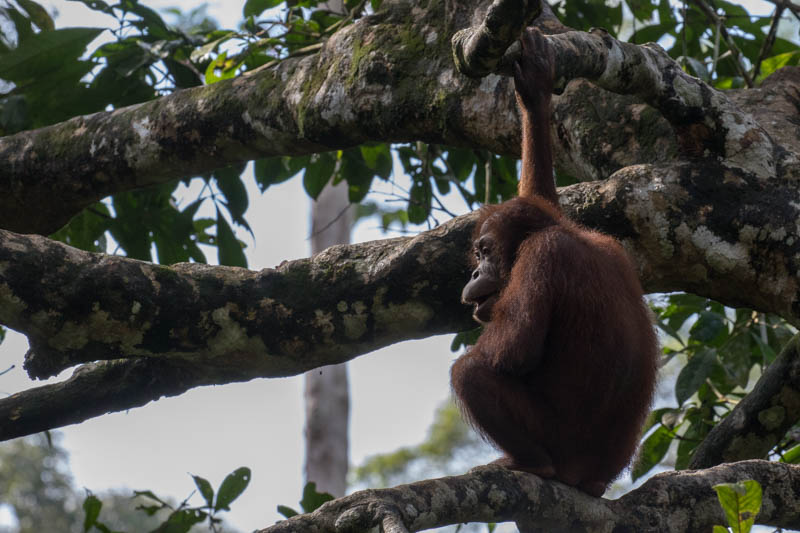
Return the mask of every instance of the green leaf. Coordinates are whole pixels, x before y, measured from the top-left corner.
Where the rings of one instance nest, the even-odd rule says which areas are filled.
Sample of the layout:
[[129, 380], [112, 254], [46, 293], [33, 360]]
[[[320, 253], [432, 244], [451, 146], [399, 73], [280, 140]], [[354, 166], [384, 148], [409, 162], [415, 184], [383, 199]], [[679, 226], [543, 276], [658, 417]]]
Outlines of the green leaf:
[[341, 162], [335, 179], [335, 183], [341, 180], [345, 180], [348, 185], [348, 198], [351, 203], [360, 203], [369, 191], [371, 183], [375, 175], [375, 171], [369, 168], [364, 159], [360, 149], [356, 148], [343, 151], [341, 157]]
[[797, 464], [800, 463], [800, 445], [797, 445], [782, 454], [781, 461], [782, 462], [793, 464]]
[[139, 201], [141, 196], [134, 191], [115, 195], [112, 199], [112, 203], [116, 216], [110, 223], [109, 230], [112, 236], [126, 253], [127, 257], [151, 262], [151, 239], [148, 231], [143, 230], [140, 220], [141, 215]]
[[675, 393], [678, 405], [683, 405], [684, 402], [695, 393], [710, 375], [716, 362], [716, 351], [708, 348], [703, 348], [694, 354], [683, 368], [678, 376], [675, 387]]
[[228, 223], [217, 207], [217, 237], [216, 242], [218, 250], [218, 260], [220, 265], [237, 266], [247, 268], [247, 263], [243, 250], [242, 245], [236, 237]]
[[426, 180], [427, 181], [414, 183], [411, 188], [408, 209], [408, 215], [410, 223], [420, 224], [426, 221], [431, 211], [431, 205], [432, 195], [430, 182]]
[[474, 151], [463, 149], [449, 148], [445, 158], [448, 166], [453, 173], [453, 177], [460, 182], [465, 182], [472, 173], [477, 161]]
[[726, 373], [727, 381], [733, 385], [737, 385], [743, 388], [747, 386], [749, 380], [753, 350], [751, 347], [752, 339], [751, 335], [745, 331], [735, 331], [733, 336], [730, 337], [726, 343], [724, 348], [719, 351], [723, 369]]
[[158, 503], [163, 507], [170, 507], [167, 503], [161, 499], [150, 490], [138, 491], [134, 490], [134, 497], [140, 497], [149, 499]]
[[367, 167], [372, 170], [382, 179], [388, 179], [392, 171], [392, 159], [390, 150], [388, 144], [383, 143], [375, 145], [362, 145], [359, 147], [363, 159]]
[[277, 507], [277, 511], [281, 514], [287, 519], [300, 514], [301, 513], [299, 513], [293, 509], [287, 506], [282, 505], [278, 505]]
[[277, 6], [281, 4], [284, 0], [247, 0], [244, 6], [243, 11], [244, 18], [252, 16], [256, 17], [266, 10]]
[[204, 521], [208, 515], [204, 512], [197, 509], [184, 509], [173, 512], [167, 520], [150, 533], [186, 533], [195, 525]]
[[112, 15], [114, 14], [112, 8], [108, 4], [101, 0], [67, 0], [70, 1], [78, 1], [82, 3], [88, 7], [93, 10], [100, 11]]
[[722, 526], [716, 525], [713, 528], [712, 533], [730, 533], [728, 529]]
[[251, 472], [249, 468], [245, 467], [240, 467], [226, 477], [221, 484], [218, 490], [216, 502], [214, 507], [215, 511], [224, 510], [230, 510], [229, 505], [237, 498], [238, 498], [248, 485], [251, 479]]
[[310, 156], [288, 157], [283, 157], [279, 156], [257, 160], [254, 165], [256, 180], [262, 192], [272, 185], [281, 183], [295, 176], [298, 172], [306, 167], [310, 160]]
[[148, 515], [148, 516], [152, 516], [163, 509], [164, 509], [164, 506], [158, 505], [138, 505], [136, 508], [137, 511], [141, 511]]
[[229, 166], [224, 168], [216, 170], [213, 175], [218, 187], [224, 196], [226, 200], [225, 204], [231, 215], [232, 220], [237, 224], [248, 229], [252, 235], [252, 231], [244, 217], [244, 215], [249, 205], [249, 200], [245, 186], [241, 178], [242, 167]]
[[636, 461], [631, 472], [631, 476], [634, 481], [646, 474], [664, 458], [674, 437], [674, 433], [664, 426], [660, 426], [649, 435], [642, 445]]
[[102, 502], [97, 497], [90, 493], [89, 492], [83, 503], [83, 509], [85, 513], [84, 526], [84, 532], [88, 532], [96, 523], [102, 507]]
[[103, 202], [98, 202], [83, 210], [76, 216], [72, 218], [66, 226], [50, 236], [50, 238], [80, 249], [93, 252], [106, 252], [106, 242], [105, 233], [110, 227], [112, 220], [107, 206]]
[[739, 482], [718, 484], [713, 487], [717, 493], [721, 505], [725, 513], [728, 524], [735, 533], [749, 533], [761, 508], [762, 498], [762, 487], [756, 480], [747, 480]]
[[706, 408], [692, 408], [687, 411], [686, 420], [690, 425], [683, 435], [678, 445], [675, 469], [682, 470], [687, 468], [698, 445], [706, 436], [710, 430], [709, 418], [710, 416], [710, 409]]
[[193, 62], [197, 62], [203, 59], [219, 46], [224, 41], [235, 35], [235, 33], [231, 31], [224, 33], [222, 36], [207, 43], [201, 47], [192, 51], [190, 55], [190, 60]]
[[308, 482], [304, 488], [303, 494], [303, 498], [300, 502], [301, 507], [305, 513], [312, 512], [328, 501], [335, 499], [331, 494], [317, 492], [315, 482]]
[[330, 180], [334, 172], [336, 164], [335, 156], [330, 152], [317, 154], [311, 157], [311, 161], [306, 168], [303, 177], [303, 185], [306, 192], [311, 198], [316, 199]]
[[210, 483], [206, 479], [199, 476], [192, 475], [195, 484], [209, 507], [213, 506], [214, 491]]
[[457, 333], [454, 337], [450, 347], [452, 352], [458, 351], [463, 347], [471, 346], [475, 344], [483, 330], [482, 326], [480, 326], [471, 330]]
[[240, 64], [237, 61], [227, 58], [227, 51], [220, 54], [213, 60], [209, 63], [205, 71], [205, 80], [206, 84], [212, 84], [224, 80], [234, 78], [236, 74], [236, 70]]
[[11, 52], [0, 55], [0, 79], [17, 82], [24, 82], [32, 78], [35, 73], [40, 72], [54, 71], [59, 68], [63, 67], [63, 62], [68, 58], [76, 58], [82, 55], [89, 43], [105, 30], [101, 28], [67, 28], [53, 31], [42, 31], [27, 39]]
[[695, 340], [704, 344], [711, 344], [718, 345], [728, 336], [728, 329], [726, 324], [724, 315], [709, 311], [701, 311], [697, 320], [690, 330], [690, 337]]
[[17, 0], [20, 6], [27, 12], [31, 19], [41, 30], [48, 31], [54, 30], [55, 26], [53, 21], [48, 12], [39, 4], [31, 0]]
[[662, 408], [651, 411], [646, 420], [642, 430], [643, 433], [647, 433], [651, 428], [657, 424], [661, 424], [666, 426], [671, 429], [674, 429], [675, 424], [668, 424], [663, 422], [665, 415], [669, 416], [674, 414], [676, 410], [673, 408], [666, 407], [668, 408]]

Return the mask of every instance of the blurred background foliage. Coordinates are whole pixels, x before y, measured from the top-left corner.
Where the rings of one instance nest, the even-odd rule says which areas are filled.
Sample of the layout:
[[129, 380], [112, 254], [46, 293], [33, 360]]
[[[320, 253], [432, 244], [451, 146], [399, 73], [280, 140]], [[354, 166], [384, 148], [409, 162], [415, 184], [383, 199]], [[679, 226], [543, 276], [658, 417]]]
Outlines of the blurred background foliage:
[[[314, 0], [246, 0], [238, 28], [220, 28], [201, 4], [187, 13], [174, 8], [158, 12], [135, 0], [107, 3], [100, 0], [81, 0], [88, 8], [110, 15], [117, 23], [110, 28], [56, 28], [52, 14], [33, 0], [0, 0], [0, 136], [45, 126], [76, 116], [147, 101], [183, 88], [213, 83], [292, 58], [315, 53], [333, 32], [381, 8], [381, 0], [346, 0], [344, 13], [330, 12]], [[166, 264], [184, 261], [206, 262], [206, 253], [215, 250], [220, 264], [247, 266], [235, 227], [251, 232], [246, 215], [249, 202], [244, 180], [253, 179], [262, 192], [288, 179], [301, 179], [308, 195], [314, 199], [328, 183], [346, 182], [359, 216], [377, 219], [385, 230], [418, 231], [487, 202], [498, 203], [514, 195], [519, 167], [514, 159], [487, 152], [418, 142], [403, 144], [371, 143], [338, 151], [304, 156], [264, 158], [249, 165], [230, 166], [167, 184], [115, 195], [86, 209], [52, 237], [82, 249], [115, 253]], [[643, 448], [631, 475], [637, 479], [659, 465], [686, 467], [694, 449], [712, 427], [734, 407], [796, 331], [782, 319], [745, 309], [731, 309], [692, 294], [653, 295], [650, 301], [663, 337], [665, 383], [647, 427]], [[638, 43], [656, 41], [691, 74], [720, 89], [754, 87], [776, 69], [800, 62], [797, 33], [800, 8], [777, 1], [770, 16], [755, 16], [739, 3], [716, 0], [626, 0], [602, 3], [591, 0], [562, 0], [551, 3], [564, 24], [580, 30], [601, 26], [620, 39]], [[80, 531], [84, 524], [74, 514], [83, 496], [71, 486], [63, 450], [40, 435], [4, 444], [0, 453], [0, 498], [20, 519], [20, 531]], [[459, 471], [487, 448], [463, 425], [453, 405], [441, 406], [426, 442], [371, 459], [354, 471], [353, 484], [379, 486], [444, 472]], [[103, 495], [103, 516], [116, 527], [146, 531], [153, 525], [141, 512], [130, 518], [118, 505], [122, 496]], [[772, 459], [800, 462], [798, 431], [793, 431], [772, 450]], [[391, 183], [391, 199], [373, 194], [379, 182]], [[477, 330], [457, 337], [454, 349], [475, 341]], [[556, 174], [560, 185], [570, 178]], [[95, 46], [100, 35], [111, 37]]]
[[[61, 434], [52, 431], [10, 441], [0, 446], [0, 513], [11, 512], [17, 523], [13, 526], [0, 526], [0, 533], [38, 533], [47, 531], [63, 533], [79, 533], [90, 530], [92, 526], [83, 510], [93, 506], [99, 513], [102, 506], [102, 519], [99, 523], [109, 531], [143, 532], [156, 530], [161, 525], [169, 521], [175, 510], [186, 510], [186, 502], [180, 504], [167, 500], [162, 500], [163, 505], [154, 505], [149, 491], [143, 491], [138, 495], [128, 490], [112, 490], [96, 496], [86, 490], [75, 487], [69, 470], [68, 455], [61, 445]], [[195, 533], [209, 530], [208, 526], [191, 524], [183, 530]], [[230, 526], [225, 525], [225, 532], [236, 533]], [[180, 531], [177, 527], [168, 531]]]

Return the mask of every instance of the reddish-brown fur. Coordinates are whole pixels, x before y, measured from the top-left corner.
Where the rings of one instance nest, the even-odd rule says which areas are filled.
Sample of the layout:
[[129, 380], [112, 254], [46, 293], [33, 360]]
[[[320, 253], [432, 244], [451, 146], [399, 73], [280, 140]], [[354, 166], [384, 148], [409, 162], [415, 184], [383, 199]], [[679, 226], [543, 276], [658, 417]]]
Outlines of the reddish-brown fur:
[[[531, 105], [531, 93], [517, 95], [523, 110], [523, 173], [519, 192], [525, 196], [482, 209], [474, 237], [494, 236], [493, 260], [504, 284], [491, 310], [491, 317], [476, 345], [456, 361], [451, 372], [452, 386], [462, 410], [470, 423], [505, 454], [499, 464], [559, 480], [598, 497], [628, 463], [635, 451], [644, 419], [648, 412], [655, 383], [657, 352], [656, 338], [633, 264], [621, 246], [611, 237], [583, 228], [563, 217], [558, 206], [549, 165], [550, 147], [529, 121], [549, 119], [549, 107]], [[518, 93], [524, 91], [526, 60], [537, 61], [539, 70], [549, 68], [547, 50], [531, 60], [530, 56], [547, 45], [542, 36], [532, 32], [523, 38], [524, 58], [516, 77]], [[539, 80], [532, 91], [547, 91], [547, 82]], [[533, 155], [544, 158], [544, 163], [534, 167]], [[532, 96], [549, 99], [549, 93]]]

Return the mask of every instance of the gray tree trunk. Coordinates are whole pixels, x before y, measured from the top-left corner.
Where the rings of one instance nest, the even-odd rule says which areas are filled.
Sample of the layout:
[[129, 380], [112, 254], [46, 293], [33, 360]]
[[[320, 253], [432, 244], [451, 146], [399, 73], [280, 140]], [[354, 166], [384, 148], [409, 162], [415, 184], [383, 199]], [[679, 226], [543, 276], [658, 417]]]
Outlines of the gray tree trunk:
[[[325, 366], [305, 373], [305, 387], [306, 423], [305, 427], [306, 449], [305, 477], [307, 482], [316, 482], [317, 490], [338, 497], [345, 495], [348, 460], [349, 392], [347, 364]], [[317, 253], [332, 245], [349, 243], [353, 216], [348, 200], [346, 183], [342, 182], [336, 186], [328, 185], [312, 205], [312, 253]]]

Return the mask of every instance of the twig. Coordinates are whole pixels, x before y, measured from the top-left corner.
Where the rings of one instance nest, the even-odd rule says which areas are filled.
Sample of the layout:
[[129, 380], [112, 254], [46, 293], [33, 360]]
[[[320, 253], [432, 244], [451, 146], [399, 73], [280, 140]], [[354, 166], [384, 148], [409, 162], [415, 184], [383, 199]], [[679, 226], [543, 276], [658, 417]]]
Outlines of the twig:
[[759, 76], [761, 68], [761, 64], [771, 51], [771, 50], [774, 45], [776, 37], [778, 26], [786, 6], [778, 5], [773, 14], [769, 31], [762, 45], [758, 58], [753, 67], [753, 72], [752, 76], [754, 80]]
[[322, 233], [328, 229], [342, 217], [346, 214], [347, 210], [351, 208], [354, 204], [349, 203], [332, 219], [324, 226], [321, 228], [312, 232], [308, 238], [309, 240], [318, 235]]
[[779, 7], [783, 7], [790, 10], [800, 21], [800, 5], [795, 4], [789, 0], [765, 0]]
[[692, 0], [704, 13], [714, 26], [718, 27], [720, 32], [733, 56], [734, 64], [737, 70], [744, 80], [748, 88], [753, 88], [753, 83], [752, 79], [745, 69], [741, 59], [743, 55], [733, 40], [722, 21], [717, 15], [715, 11], [703, 0]]

